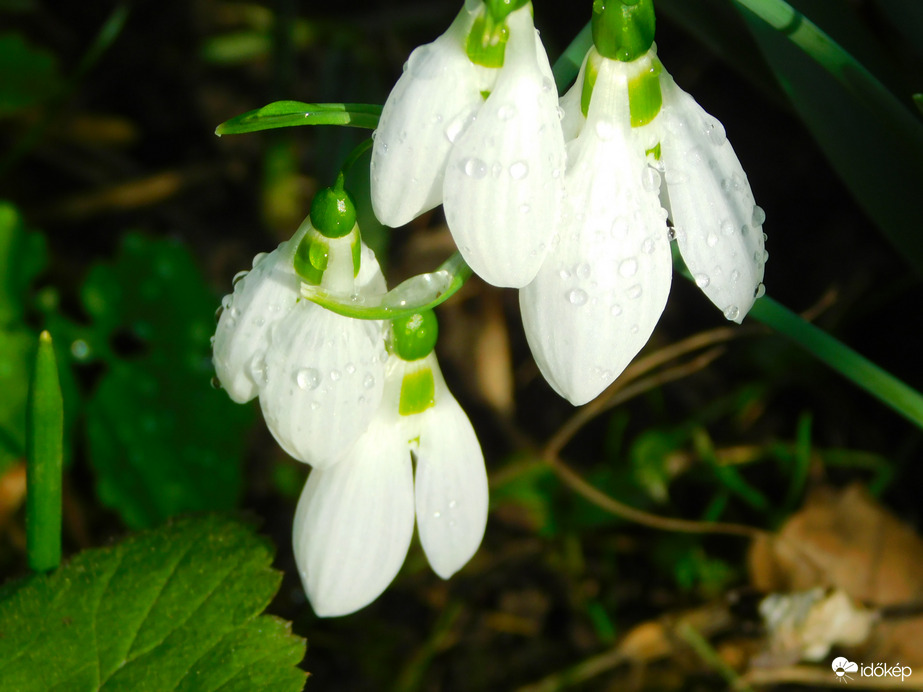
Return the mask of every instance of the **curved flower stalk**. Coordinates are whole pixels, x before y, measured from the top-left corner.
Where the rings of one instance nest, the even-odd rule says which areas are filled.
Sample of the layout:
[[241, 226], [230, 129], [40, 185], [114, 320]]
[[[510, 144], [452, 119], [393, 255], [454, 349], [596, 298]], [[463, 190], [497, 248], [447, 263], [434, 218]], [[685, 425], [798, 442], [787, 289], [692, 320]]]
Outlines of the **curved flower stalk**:
[[399, 226], [443, 202], [449, 227], [466, 262], [485, 280], [497, 286], [522, 287], [537, 273], [550, 244], [563, 190], [564, 144], [551, 68], [532, 21], [530, 3], [486, 3], [469, 0], [447, 32], [432, 43], [415, 49], [386, 103], [375, 136], [371, 166], [372, 201], [376, 215], [385, 225]]
[[[729, 320], [740, 322], [760, 295], [766, 254], [761, 226], [766, 215], [755, 204], [747, 179], [720, 123], [675, 85], [657, 58], [653, 41], [653, 9], [649, 0], [594, 11], [594, 41], [574, 86], [561, 100], [568, 142], [565, 196], [560, 235], [535, 280], [520, 292], [520, 301], [526, 335], [538, 365], [551, 386], [576, 406], [588, 402], [609, 386], [646, 343], [664, 309], [671, 281], [670, 234], [674, 234], [681, 253], [698, 285]], [[668, 215], [675, 229], [668, 230]]]
[[303, 283], [321, 285], [326, 291], [371, 296], [385, 292], [385, 282], [373, 252], [361, 243], [353, 209], [344, 203], [345, 221], [338, 218], [338, 203], [349, 199], [339, 182], [339, 189], [319, 192], [308, 218], [292, 238], [267, 255], [257, 255], [251, 272], [237, 275], [233, 293], [224, 298], [214, 342], [213, 358], [218, 378], [234, 402], [244, 403], [258, 395], [267, 426], [284, 450], [296, 459], [321, 468], [337, 462], [367, 428], [381, 400], [384, 384], [383, 324], [379, 321], [355, 320], [332, 313], [302, 297]]
[[398, 573], [411, 543], [415, 519], [423, 549], [434, 571], [446, 580], [473, 556], [481, 542], [486, 524], [488, 499], [487, 480], [482, 452], [469, 420], [447, 388], [432, 350], [436, 334], [435, 319], [430, 312], [395, 321], [395, 335], [387, 365], [385, 390], [381, 405], [366, 432], [339, 463], [329, 468], [313, 470], [298, 503], [294, 524], [293, 545], [300, 576], [316, 614], [323, 617], [347, 615], [369, 604], [379, 596]]

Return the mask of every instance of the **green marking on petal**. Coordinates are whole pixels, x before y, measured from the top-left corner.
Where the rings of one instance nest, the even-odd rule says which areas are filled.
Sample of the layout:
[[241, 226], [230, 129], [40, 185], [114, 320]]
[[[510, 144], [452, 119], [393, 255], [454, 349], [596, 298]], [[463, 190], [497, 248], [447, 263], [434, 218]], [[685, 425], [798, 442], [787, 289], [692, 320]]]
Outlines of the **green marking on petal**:
[[329, 258], [329, 242], [313, 228], [304, 235], [297, 248], [294, 259], [294, 268], [299, 277], [308, 284], [320, 286]]
[[581, 94], [581, 109], [584, 117], [587, 117], [592, 94], [598, 75], [601, 57], [596, 51], [591, 51], [587, 60]]
[[486, 101], [489, 97], [491, 92], [490, 90], [483, 90], [479, 92], [482, 98], [482, 99]]
[[433, 373], [429, 367], [424, 367], [418, 370], [405, 374], [402, 380], [399, 407], [399, 413], [403, 416], [408, 416], [420, 413], [435, 405], [435, 390]]
[[649, 69], [630, 79], [628, 83], [629, 103], [632, 127], [640, 127], [653, 121], [659, 113], [662, 106], [662, 93], [660, 83], [660, 75], [662, 71], [662, 65], [658, 59], [652, 59]]
[[350, 248], [351, 246], [353, 269], [353, 274], [354, 278], [358, 276], [361, 266], [361, 238], [359, 233], [357, 231], [352, 238]]
[[661, 148], [661, 144], [659, 141], [654, 147], [645, 151], [645, 156], [652, 156], [658, 162], [661, 158], [662, 153]]

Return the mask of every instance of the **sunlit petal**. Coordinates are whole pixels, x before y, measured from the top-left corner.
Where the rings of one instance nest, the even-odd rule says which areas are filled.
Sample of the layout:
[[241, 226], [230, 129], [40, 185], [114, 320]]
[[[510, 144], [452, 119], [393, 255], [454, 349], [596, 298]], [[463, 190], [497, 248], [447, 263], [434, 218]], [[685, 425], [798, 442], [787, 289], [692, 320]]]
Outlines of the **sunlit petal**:
[[313, 470], [298, 504], [294, 524], [293, 546], [300, 576], [315, 612], [324, 617], [346, 615], [365, 606], [378, 597], [398, 573], [410, 545], [414, 524], [413, 478], [409, 452], [400, 428], [389, 421], [375, 421], [346, 458], [331, 468]]
[[676, 230], [676, 239], [683, 258], [699, 286], [707, 296], [730, 320], [741, 322], [761, 289], [765, 264], [762, 209], [756, 206], [748, 180], [720, 122], [707, 113], [664, 72], [661, 81], [663, 92], [663, 110], [660, 117], [663, 121], [662, 159], [665, 170], [667, 200]]
[[557, 218], [563, 186], [564, 146], [554, 84], [544, 51], [536, 48], [537, 39], [528, 6], [509, 14], [509, 36], [504, 65], [490, 95], [478, 113], [477, 118], [457, 140], [449, 155], [445, 176], [444, 205], [447, 222], [461, 253], [472, 269], [486, 281], [497, 286], [522, 287], [534, 277], [545, 256]]
[[488, 504], [488, 488], [483, 456], [476, 436], [469, 420], [444, 383], [435, 357], [431, 356], [431, 366], [434, 374], [436, 406], [414, 417], [413, 428], [418, 437], [415, 499], [418, 529], [422, 546], [434, 571], [445, 580], [466, 564], [480, 545], [486, 525]]
[[390, 227], [400, 226], [441, 203], [446, 161], [453, 142], [470, 122], [483, 101], [479, 91], [477, 70], [467, 57], [464, 46], [465, 37], [473, 21], [473, 15], [464, 9], [447, 31], [434, 42], [415, 49], [405, 65], [405, 70], [387, 99], [375, 136], [371, 162], [371, 184], [373, 208], [379, 220]]

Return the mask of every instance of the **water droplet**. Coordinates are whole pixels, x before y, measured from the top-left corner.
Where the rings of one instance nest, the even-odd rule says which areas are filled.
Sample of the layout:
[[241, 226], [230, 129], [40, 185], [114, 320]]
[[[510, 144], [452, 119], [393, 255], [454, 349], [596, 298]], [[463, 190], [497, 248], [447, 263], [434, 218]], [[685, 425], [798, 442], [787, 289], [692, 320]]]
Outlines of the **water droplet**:
[[760, 298], [765, 295], [766, 291], [765, 285], [761, 282], [756, 286], [754, 293], [754, 298], [756, 299]]
[[731, 305], [724, 310], [724, 316], [729, 320], [735, 320], [739, 317], [740, 311], [737, 306]]
[[312, 390], [316, 389], [320, 382], [320, 377], [318, 371], [313, 368], [305, 368], [296, 372], [296, 383], [301, 390]]
[[768, 251], [764, 250], [762, 254], [762, 261], [764, 264], [768, 261], [769, 257], [769, 255]]
[[253, 380], [259, 385], [265, 385], [268, 381], [269, 374], [266, 362], [262, 354], [257, 354], [250, 360], [250, 374]]
[[501, 174], [503, 169], [500, 163], [496, 162], [492, 164], [491, 171], [493, 178], [499, 178]]
[[431, 119], [432, 123], [436, 124], [440, 124], [443, 120], [443, 116], [440, 114], [435, 114]]
[[610, 313], [613, 317], [617, 317], [621, 315], [623, 311], [622, 307], [618, 304], [613, 304], [610, 309]]
[[646, 254], [652, 254], [655, 249], [655, 243], [652, 238], [648, 237], [643, 241], [642, 246], [642, 251]]
[[253, 257], [252, 264], [252, 268], [255, 269], [268, 255], [268, 253], [262, 252], [257, 254]]
[[739, 281], [740, 276], [740, 272], [736, 269], [732, 271], [731, 276], [732, 281], [736, 282]]
[[356, 371], [356, 366], [351, 363], [350, 363], [346, 365], [345, 370], [348, 375], [353, 375]]
[[623, 237], [628, 233], [629, 227], [628, 221], [625, 217], [619, 216], [613, 222], [611, 226], [610, 233], [613, 238], [619, 239]]
[[676, 230], [675, 228], [671, 226], [672, 227], [668, 227], [668, 233], [667, 231], [668, 239], [671, 242], [675, 240], [676, 240], [677, 234]]
[[709, 286], [711, 281], [709, 276], [703, 273], [699, 273], [694, 276], [695, 282], [697, 286], [701, 289], [705, 289]]
[[715, 120], [709, 123], [705, 123], [704, 133], [714, 146], [718, 147], [723, 145], [727, 140], [725, 129], [719, 121]]
[[751, 224], [755, 227], [762, 226], [766, 219], [766, 215], [764, 210], [758, 205], [754, 205], [753, 209], [752, 214]]
[[372, 389], [375, 384], [375, 377], [370, 373], [366, 373], [363, 382], [363, 386], [367, 389]]
[[728, 219], [721, 223], [721, 232], [726, 236], [730, 236], [734, 234], [736, 229], [735, 225], [732, 221]]
[[226, 295], [222, 298], [221, 307], [225, 309], [225, 310], [231, 307], [234, 298], [230, 295]]
[[526, 214], [530, 212], [532, 210], [531, 209], [530, 205], [526, 204], [522, 204], [519, 208], [519, 212], [522, 214]]
[[612, 122], [605, 120], [601, 120], [596, 123], [595, 131], [600, 140], [606, 141], [610, 140], [614, 137], [616, 129]]
[[210, 381], [212, 388], [216, 389], [220, 389], [222, 385], [218, 377], [217, 376], [213, 376]]
[[633, 299], [637, 299], [642, 295], [643, 291], [641, 284], [636, 284], [625, 291], [629, 298]]
[[216, 335], [212, 335], [210, 338], [210, 345], [213, 349], [216, 339]]
[[529, 165], [524, 161], [518, 161], [509, 166], [509, 172], [512, 178], [519, 180], [524, 179], [529, 174]]
[[253, 319], [253, 324], [258, 327], [261, 327], [265, 325], [265, 320], [266, 319], [261, 316], [257, 317]]
[[709, 232], [706, 238], [706, 244], [710, 247], [715, 247], [719, 240], [718, 236], [714, 232]]
[[225, 309], [223, 305], [222, 305], [217, 308], [217, 309], [214, 316], [215, 318], [216, 323], [219, 321]]
[[591, 269], [588, 263], [584, 263], [577, 266], [575, 270], [576, 276], [580, 279], [585, 280], [589, 278], [591, 274]]
[[337, 370], [331, 370], [330, 375], [330, 379], [335, 382], [340, 380], [341, 378], [341, 373]]
[[517, 114], [517, 109], [515, 105], [511, 104], [505, 104], [498, 109], [498, 118], [502, 121], [508, 121], [514, 118]]
[[457, 502], [455, 500], [451, 500], [448, 504], [449, 509], [453, 509], [457, 506]]
[[434, 512], [433, 513], [433, 517], [437, 519], [441, 517], [441, 512], [437, 511], [436, 511]]
[[571, 276], [571, 272], [566, 269], [561, 269], [559, 272], [559, 276], [562, 280], [566, 280], [570, 278]]
[[319, 402], [315, 401], [312, 401], [309, 408], [313, 411], [317, 411], [320, 406]]
[[268, 307], [268, 311], [272, 313], [277, 313], [281, 311], [281, 306], [277, 303], [271, 303]]
[[642, 187], [649, 192], [657, 192], [660, 190], [661, 180], [660, 174], [655, 170], [649, 166], [644, 169], [642, 173]]
[[573, 289], [566, 294], [567, 299], [572, 305], [581, 306], [587, 302], [588, 297], [585, 291], [578, 288], [577, 289]]
[[563, 108], [559, 106], [557, 109], [557, 113], [558, 117], [559, 120], [563, 120], [566, 114]]
[[630, 328], [629, 332], [633, 335], [637, 334], [639, 331], [639, 325], [637, 324], [632, 324]]
[[635, 275], [638, 269], [638, 262], [634, 257], [630, 257], [621, 262], [618, 269], [619, 273], [622, 277], [629, 278]]
[[546, 76], [542, 83], [542, 92], [551, 92], [554, 88], [554, 82]]
[[485, 162], [476, 158], [468, 158], [461, 163], [465, 174], [476, 179], [481, 179], [485, 177], [487, 172], [487, 166]]

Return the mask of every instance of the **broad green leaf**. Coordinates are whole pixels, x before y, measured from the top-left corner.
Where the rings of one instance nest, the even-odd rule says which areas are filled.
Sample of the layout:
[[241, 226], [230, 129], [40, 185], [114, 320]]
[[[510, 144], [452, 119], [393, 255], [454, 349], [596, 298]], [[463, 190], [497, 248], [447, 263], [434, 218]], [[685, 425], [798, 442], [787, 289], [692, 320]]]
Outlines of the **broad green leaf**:
[[14, 33], [0, 35], [0, 116], [41, 103], [50, 97], [59, 87], [60, 81], [55, 58], [50, 52], [29, 45], [21, 35]]
[[128, 234], [113, 265], [96, 265], [86, 280], [80, 297], [93, 323], [86, 336], [90, 350], [108, 366], [87, 406], [86, 421], [90, 461], [96, 472], [97, 489], [103, 503], [119, 512], [130, 527], [150, 527], [173, 515], [186, 511], [234, 508], [241, 490], [244, 438], [253, 409], [233, 404], [225, 395], [209, 386], [213, 373], [209, 345], [217, 299], [206, 286], [188, 251], [177, 243]]
[[284, 127], [304, 125], [338, 125], [374, 129], [377, 125], [383, 107], [375, 104], [350, 104], [338, 103], [314, 104], [295, 101], [278, 101], [235, 117], [219, 125], [214, 132], [219, 136], [230, 134], [238, 134]]
[[263, 690], [294, 692], [303, 688], [305, 674], [296, 667], [304, 655], [304, 640], [291, 635], [289, 623], [261, 614], [279, 587], [282, 576], [271, 568], [273, 548], [242, 521], [222, 516], [208, 515], [177, 520], [157, 530], [138, 534], [113, 547], [83, 551], [53, 574], [32, 577], [5, 589], [0, 605], [0, 678], [3, 688], [20, 692], [92, 692], [129, 692]]

